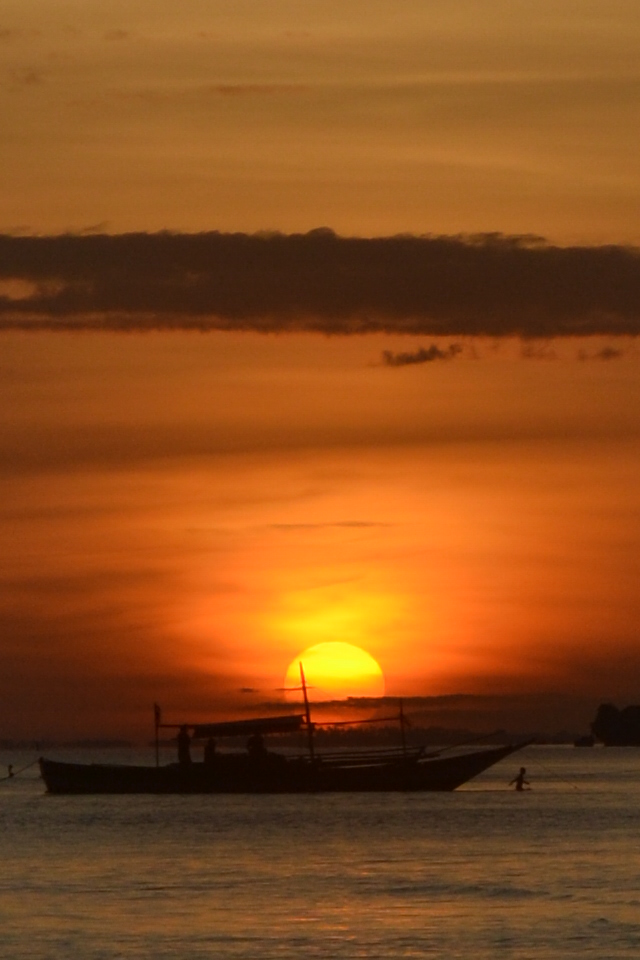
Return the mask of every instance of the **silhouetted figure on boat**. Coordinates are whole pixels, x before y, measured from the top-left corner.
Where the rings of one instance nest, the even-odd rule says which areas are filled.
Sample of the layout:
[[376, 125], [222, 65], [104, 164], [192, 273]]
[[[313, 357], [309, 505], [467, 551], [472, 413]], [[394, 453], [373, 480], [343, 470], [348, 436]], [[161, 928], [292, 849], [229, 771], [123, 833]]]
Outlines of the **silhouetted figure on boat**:
[[510, 786], [515, 784], [515, 789], [518, 793], [525, 789], [525, 785], [530, 787], [529, 781], [525, 780], [526, 768], [521, 767], [519, 772], [515, 778], [510, 782]]
[[216, 742], [214, 738], [210, 737], [205, 744], [203, 757], [205, 765], [210, 767], [215, 765], [216, 759]]
[[247, 740], [247, 749], [250, 759], [255, 762], [258, 763], [264, 760], [267, 755], [267, 750], [263, 738], [260, 733], [255, 733]]
[[191, 758], [190, 749], [191, 739], [186, 724], [180, 728], [177, 738], [178, 761], [181, 766], [187, 766], [191, 764]]
[[13, 766], [12, 764], [9, 764], [7, 770], [8, 768], [8, 778], [12, 778], [14, 777]]

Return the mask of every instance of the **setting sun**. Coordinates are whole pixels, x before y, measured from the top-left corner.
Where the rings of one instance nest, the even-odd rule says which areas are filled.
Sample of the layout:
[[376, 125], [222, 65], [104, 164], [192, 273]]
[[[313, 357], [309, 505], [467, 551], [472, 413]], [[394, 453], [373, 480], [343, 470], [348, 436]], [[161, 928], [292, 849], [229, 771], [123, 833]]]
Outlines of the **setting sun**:
[[384, 697], [385, 686], [383, 673], [377, 661], [362, 648], [343, 642], [324, 642], [308, 648], [295, 657], [288, 667], [285, 678], [285, 686], [293, 696], [291, 690], [300, 690], [300, 664], [302, 662], [311, 700], [323, 700], [344, 699], [350, 696], [361, 697]]

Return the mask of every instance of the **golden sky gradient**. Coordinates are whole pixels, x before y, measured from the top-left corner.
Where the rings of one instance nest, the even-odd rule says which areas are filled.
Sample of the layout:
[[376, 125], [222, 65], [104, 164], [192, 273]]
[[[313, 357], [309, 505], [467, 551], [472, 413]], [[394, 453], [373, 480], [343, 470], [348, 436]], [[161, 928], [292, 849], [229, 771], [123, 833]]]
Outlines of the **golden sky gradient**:
[[[173, 717], [199, 719], [255, 711], [282, 700], [284, 671], [302, 649], [338, 640], [364, 648], [379, 662], [389, 697], [485, 697], [532, 705], [512, 722], [585, 727], [600, 700], [639, 701], [640, 651], [639, 260], [640, 214], [640, 21], [637, 0], [378, 0], [231, 2], [219, 0], [4, 0], [0, 16], [0, 410], [0, 737], [145, 736], [155, 700]], [[351, 246], [326, 232], [286, 239], [324, 226], [350, 238], [465, 234], [466, 240]], [[546, 237], [549, 243], [470, 238], [493, 232]], [[179, 236], [208, 231], [239, 234], [195, 239]]]
[[640, 25], [636, 0], [402, 0], [323, 0], [319, 2], [234, 0], [111, 0], [4, 0], [0, 17], [0, 139], [4, 145], [0, 229], [52, 233], [98, 227], [113, 232], [136, 230], [307, 230], [327, 224], [340, 234], [372, 236], [397, 233], [532, 232], [562, 243], [638, 242], [640, 203], [636, 132], [640, 126]]

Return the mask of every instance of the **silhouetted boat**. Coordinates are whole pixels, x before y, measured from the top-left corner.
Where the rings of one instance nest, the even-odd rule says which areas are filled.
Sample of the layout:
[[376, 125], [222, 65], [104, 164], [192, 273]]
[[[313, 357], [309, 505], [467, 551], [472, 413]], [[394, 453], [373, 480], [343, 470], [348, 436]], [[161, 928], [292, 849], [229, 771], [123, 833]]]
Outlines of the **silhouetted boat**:
[[[305, 716], [284, 717], [202, 725], [188, 725], [193, 739], [249, 735], [261, 748], [253, 751], [217, 752], [206, 762], [183, 761], [162, 766], [147, 766], [67, 763], [40, 758], [40, 770], [49, 794], [213, 794], [258, 793], [437, 791], [452, 791], [519, 749], [526, 744], [505, 745], [446, 756], [409, 748], [317, 754], [313, 748], [312, 731]], [[308, 755], [290, 757], [267, 751], [262, 744], [262, 735], [306, 730], [310, 734]]]
[[69, 763], [40, 758], [40, 770], [48, 791], [53, 794], [129, 794], [142, 793], [165, 794], [256, 793], [435, 791], [452, 791], [520, 748], [516, 744], [449, 757], [425, 758], [409, 755], [395, 757], [372, 755], [365, 760], [361, 755], [357, 761], [345, 756], [338, 761], [327, 762], [319, 756], [313, 763], [306, 757], [290, 758], [268, 753], [264, 762], [256, 765], [249, 756], [238, 753], [220, 754], [214, 766], [196, 762], [186, 765], [175, 763], [160, 767], [146, 766]]

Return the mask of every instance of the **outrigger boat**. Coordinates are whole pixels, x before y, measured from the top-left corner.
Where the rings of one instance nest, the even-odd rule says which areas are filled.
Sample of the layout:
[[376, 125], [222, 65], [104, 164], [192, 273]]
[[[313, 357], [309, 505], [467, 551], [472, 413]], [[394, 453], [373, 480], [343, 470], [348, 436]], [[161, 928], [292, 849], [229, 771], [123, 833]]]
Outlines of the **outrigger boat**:
[[267, 753], [266, 763], [254, 763], [249, 756], [238, 753], [220, 754], [215, 764], [193, 763], [186, 765], [175, 763], [160, 767], [146, 766], [66, 763], [40, 758], [40, 769], [49, 794], [189, 794], [341, 792], [444, 791], [452, 791], [517, 750], [516, 744], [449, 757], [421, 757], [418, 751], [396, 756], [383, 753], [318, 757], [312, 762], [306, 757], [289, 758]]
[[[408, 748], [405, 736], [405, 719], [401, 703], [399, 717], [402, 744], [399, 748], [326, 753], [318, 754], [314, 742], [315, 724], [311, 719], [304, 674], [301, 667], [305, 714], [202, 724], [162, 724], [160, 718], [160, 707], [154, 706], [156, 758], [155, 766], [68, 763], [41, 758], [39, 762], [42, 777], [50, 794], [201, 794], [424, 791], [452, 791], [523, 747], [525, 743], [505, 745], [443, 756], [444, 750], [427, 753], [424, 748]], [[289, 734], [306, 731], [309, 751], [304, 755], [288, 756], [266, 750], [263, 737], [272, 734]], [[179, 761], [161, 766], [159, 762], [159, 730], [168, 728], [178, 730]], [[217, 751], [214, 738], [248, 737], [247, 751]], [[191, 761], [189, 746], [194, 740], [207, 741], [203, 762]]]
[[[181, 794], [429, 791], [452, 791], [526, 745], [521, 743], [506, 745], [448, 756], [407, 748], [399, 749], [318, 754], [290, 757], [264, 750], [249, 752], [218, 752], [206, 762], [181, 762], [152, 766], [70, 763], [41, 758], [39, 762], [42, 777], [50, 794]], [[193, 738], [249, 735], [252, 739], [273, 733], [292, 732], [305, 729], [305, 718], [300, 715], [274, 718], [190, 726]]]

